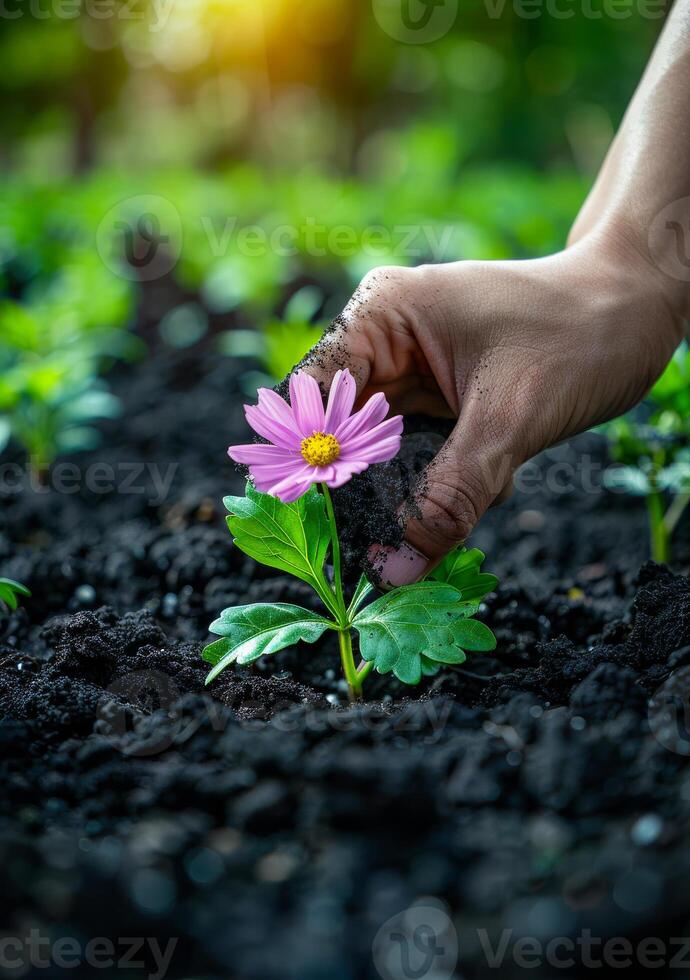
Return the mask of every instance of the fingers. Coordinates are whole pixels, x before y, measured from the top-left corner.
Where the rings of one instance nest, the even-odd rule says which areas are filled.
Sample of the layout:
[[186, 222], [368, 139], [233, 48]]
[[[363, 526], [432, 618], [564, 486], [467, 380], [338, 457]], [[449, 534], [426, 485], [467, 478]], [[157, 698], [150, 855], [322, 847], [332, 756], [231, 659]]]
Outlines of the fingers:
[[343, 311], [333, 322], [320, 341], [298, 366], [317, 380], [324, 390], [328, 389], [336, 372], [347, 367], [356, 380], [358, 397], [370, 384], [375, 384], [377, 390], [385, 390], [390, 385], [401, 385], [404, 372], [400, 371], [400, 353], [392, 343], [396, 324], [405, 319], [402, 310], [406, 307], [415, 275], [414, 270], [398, 267], [381, 267], [366, 275]]
[[372, 318], [372, 289], [376, 295], [378, 280], [375, 273], [364, 279], [341, 314], [333, 322], [319, 341], [298, 366], [316, 379], [324, 390], [328, 390], [337, 371], [347, 368], [355, 379], [359, 396], [370, 378], [374, 354], [369, 334]]
[[481, 442], [481, 428], [461, 420], [440, 452], [423, 473], [414, 493], [401, 510], [401, 519], [405, 525], [405, 541], [397, 548], [375, 545], [370, 549], [369, 558], [374, 576], [387, 588], [406, 585], [419, 580], [439, 562], [449, 551], [467, 538], [481, 516], [505, 490], [518, 463], [506, 449], [503, 439]]
[[370, 377], [372, 360], [366, 337], [362, 335], [363, 326], [356, 321], [346, 323], [340, 316], [333, 323], [318, 343], [305, 357], [298, 367], [316, 379], [324, 393], [329, 390], [334, 376], [338, 370], [349, 369], [357, 386], [357, 395], [361, 394]]

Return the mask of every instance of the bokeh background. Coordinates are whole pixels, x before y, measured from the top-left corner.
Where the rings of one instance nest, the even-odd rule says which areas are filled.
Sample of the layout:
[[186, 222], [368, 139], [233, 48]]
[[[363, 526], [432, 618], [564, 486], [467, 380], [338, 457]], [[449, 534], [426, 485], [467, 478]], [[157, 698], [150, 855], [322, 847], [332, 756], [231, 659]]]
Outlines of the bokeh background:
[[90, 419], [118, 410], [104, 380], [115, 359], [143, 359], [149, 350], [144, 331], [132, 332], [143, 307], [163, 342], [177, 347], [213, 340], [219, 355], [248, 356], [247, 389], [262, 375], [281, 377], [342, 305], [362, 275], [376, 264], [530, 256], [559, 248], [610, 141], [660, 29], [663, 8], [604, 6], [600, 2], [561, 4], [562, 17], [544, 9], [491, 0], [445, 0], [453, 17], [441, 33], [400, 29], [401, 1], [409, 21], [439, 14], [435, 4], [414, 0], [13, 0], [0, 17], [2, 195], [0, 204], [0, 446], [13, 438], [26, 446], [40, 471], [59, 452], [90, 446], [96, 438]]

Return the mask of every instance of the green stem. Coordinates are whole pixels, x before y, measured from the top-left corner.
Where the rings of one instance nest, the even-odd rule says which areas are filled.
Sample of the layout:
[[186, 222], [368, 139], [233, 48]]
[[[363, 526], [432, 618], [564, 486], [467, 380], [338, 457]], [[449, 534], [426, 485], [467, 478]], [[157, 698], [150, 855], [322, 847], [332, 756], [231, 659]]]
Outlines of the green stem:
[[374, 661], [362, 661], [359, 665], [357, 669], [357, 673], [360, 683], [361, 684], [371, 672], [374, 667]]
[[362, 682], [363, 678], [359, 675], [355, 666], [352, 647], [352, 638], [350, 629], [348, 628], [338, 630], [341, 659], [344, 674], [348, 684], [350, 700], [352, 701], [361, 699], [362, 695]]
[[668, 563], [670, 556], [670, 537], [664, 519], [664, 501], [661, 491], [653, 490], [647, 497], [647, 505], [650, 528], [650, 542], [652, 557], [657, 563]]
[[321, 484], [321, 489], [325, 498], [328, 517], [332, 533], [332, 552], [335, 592], [338, 605], [343, 614], [341, 622], [341, 627], [347, 623], [346, 608], [342, 584], [341, 567], [341, 557], [340, 546], [334, 510], [331, 496], [326, 484]]
[[336, 604], [338, 612], [337, 619], [341, 661], [344, 675], [348, 685], [350, 701], [361, 699], [362, 694], [362, 682], [363, 678], [359, 675], [354, 662], [350, 621], [345, 601], [342, 580], [340, 544], [334, 510], [330, 492], [325, 484], [321, 484], [321, 489], [326, 502], [327, 513], [331, 529], [333, 570], [333, 582]]
[[690, 502], [690, 491], [685, 491], [675, 496], [665, 515], [664, 524], [667, 533], [670, 539], [683, 513]]

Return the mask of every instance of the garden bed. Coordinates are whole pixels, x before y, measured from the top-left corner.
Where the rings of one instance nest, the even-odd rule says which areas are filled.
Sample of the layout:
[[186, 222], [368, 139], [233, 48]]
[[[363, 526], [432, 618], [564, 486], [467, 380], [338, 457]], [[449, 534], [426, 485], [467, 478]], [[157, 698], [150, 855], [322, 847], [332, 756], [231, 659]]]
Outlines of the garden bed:
[[[50, 937], [177, 937], [167, 976], [314, 980], [386, 976], [386, 937], [374, 940], [384, 923], [417, 901], [447, 909], [459, 938], [458, 977], [494, 976], [478, 936], [486, 929], [495, 947], [503, 927], [544, 942], [553, 936], [660, 937], [680, 936], [690, 915], [688, 826], [690, 815], [690, 769], [683, 751], [671, 751], [650, 731], [648, 700], [672, 672], [690, 662], [690, 581], [645, 561], [648, 547], [644, 508], [628, 498], [577, 486], [584, 464], [596, 471], [604, 460], [601, 439], [586, 435], [544, 457], [510, 502], [488, 514], [473, 538], [502, 584], [480, 615], [497, 634], [498, 649], [409, 689], [388, 676], [371, 675], [365, 705], [347, 707], [334, 640], [275, 655], [249, 669], [227, 670], [206, 690], [201, 655], [210, 622], [225, 606], [262, 599], [314, 604], [307, 586], [261, 568], [231, 546], [221, 503], [224, 494], [242, 491], [242, 479], [225, 457], [226, 445], [245, 439], [239, 361], [216, 358], [203, 344], [188, 352], [159, 349], [147, 363], [119, 371], [112, 384], [126, 408], [122, 420], [105, 423], [102, 449], [69, 460], [79, 466], [69, 481], [2, 493], [1, 571], [29, 585], [34, 597], [3, 623], [0, 635], [2, 778], [0, 837], [5, 933], [23, 937], [34, 926]], [[429, 444], [420, 420], [410, 430], [416, 460]], [[676, 571], [688, 571], [690, 543], [680, 529]], [[523, 976], [508, 947], [501, 976]], [[344, 516], [352, 511], [343, 492], [336, 502]], [[71, 976], [99, 976], [86, 966]], [[100, 492], [110, 479], [120, 492]]]

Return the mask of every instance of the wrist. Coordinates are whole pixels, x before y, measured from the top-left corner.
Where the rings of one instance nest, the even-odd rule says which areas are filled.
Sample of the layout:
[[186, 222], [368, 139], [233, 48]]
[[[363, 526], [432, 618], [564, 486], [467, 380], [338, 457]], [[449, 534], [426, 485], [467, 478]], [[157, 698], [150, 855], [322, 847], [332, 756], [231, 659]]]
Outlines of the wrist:
[[650, 244], [634, 224], [625, 220], [611, 219], [598, 225], [571, 248], [588, 254], [588, 260], [597, 272], [611, 278], [612, 285], [630, 297], [639, 299], [643, 309], [648, 309], [655, 319], [649, 325], [650, 329], [667, 335], [675, 347], [683, 337], [690, 308], [690, 255], [686, 269], [687, 282], [676, 267], [678, 261], [675, 236], [670, 232], [662, 242]]

